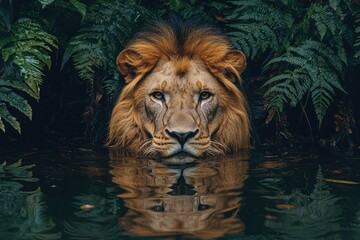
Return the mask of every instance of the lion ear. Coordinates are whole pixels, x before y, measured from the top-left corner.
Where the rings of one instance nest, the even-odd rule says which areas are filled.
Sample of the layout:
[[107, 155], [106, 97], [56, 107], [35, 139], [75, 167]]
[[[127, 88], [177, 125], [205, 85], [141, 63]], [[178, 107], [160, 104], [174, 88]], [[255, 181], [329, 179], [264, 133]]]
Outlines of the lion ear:
[[243, 52], [235, 50], [232, 50], [227, 53], [223, 60], [225, 64], [224, 74], [230, 81], [234, 82], [237, 80], [241, 80], [241, 76], [240, 78], [241, 73], [245, 70], [246, 66], [246, 58]]
[[126, 49], [119, 53], [119, 54], [117, 58], [117, 67], [120, 72], [124, 77], [127, 83], [131, 82], [134, 78], [140, 75], [143, 75], [150, 70], [155, 65], [153, 64], [148, 61], [137, 52], [131, 49]]

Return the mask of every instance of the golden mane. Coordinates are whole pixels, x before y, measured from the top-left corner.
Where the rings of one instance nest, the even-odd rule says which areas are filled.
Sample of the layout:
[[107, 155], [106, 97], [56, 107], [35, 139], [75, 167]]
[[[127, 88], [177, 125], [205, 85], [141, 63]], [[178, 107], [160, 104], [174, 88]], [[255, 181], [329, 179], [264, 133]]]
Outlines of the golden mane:
[[118, 70], [124, 75], [127, 84], [123, 90], [114, 108], [111, 119], [107, 145], [117, 147], [126, 148], [136, 152], [147, 138], [146, 132], [141, 121], [142, 112], [141, 105], [144, 89], [142, 89], [141, 81], [162, 59], [173, 61], [178, 76], [187, 72], [190, 60], [194, 59], [202, 61], [209, 72], [220, 82], [224, 89], [219, 89], [221, 103], [228, 109], [222, 113], [223, 121], [215, 136], [216, 140], [233, 150], [249, 147], [250, 134], [246, 100], [234, 83], [241, 81], [240, 75], [246, 67], [246, 58], [241, 52], [234, 50], [227, 38], [217, 29], [195, 19], [184, 22], [177, 20], [170, 23], [157, 22], [149, 29], [138, 33], [135, 37], [117, 57]]
[[[234, 74], [237, 79], [240, 79], [240, 74], [246, 66], [245, 62], [237, 62], [238, 58], [233, 58], [232, 54], [228, 55], [232, 50], [232, 45], [224, 35], [216, 28], [206, 25], [196, 19], [192, 21], [182, 22], [175, 20], [170, 24], [159, 22], [155, 23], [153, 27], [137, 34], [135, 38], [128, 44], [125, 51], [118, 55], [117, 61], [119, 70], [126, 77], [128, 82], [133, 78], [127, 74], [140, 75], [150, 71], [157, 63], [163, 57], [176, 60], [176, 68], [181, 72], [187, 64], [189, 59], [200, 58], [214, 75], [218, 77], [229, 78], [226, 75]], [[128, 69], [129, 64], [133, 69]], [[242, 59], [245, 61], [245, 57]]]

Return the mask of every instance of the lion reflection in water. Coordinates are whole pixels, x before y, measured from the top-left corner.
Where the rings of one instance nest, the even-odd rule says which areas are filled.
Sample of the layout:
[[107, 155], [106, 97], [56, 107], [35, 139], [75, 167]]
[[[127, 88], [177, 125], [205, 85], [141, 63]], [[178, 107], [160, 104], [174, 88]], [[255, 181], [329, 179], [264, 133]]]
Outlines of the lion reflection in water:
[[174, 166], [168, 166], [157, 160], [120, 157], [113, 153], [111, 160], [113, 182], [126, 191], [119, 195], [128, 209], [127, 213], [119, 219], [119, 225], [129, 236], [156, 236], [182, 234], [206, 238], [220, 237], [226, 234], [240, 233], [245, 227], [237, 215], [240, 209], [241, 195], [239, 191], [244, 186], [244, 181], [247, 177], [248, 161], [248, 152], [241, 155], [224, 157], [220, 159], [204, 159], [190, 165]]

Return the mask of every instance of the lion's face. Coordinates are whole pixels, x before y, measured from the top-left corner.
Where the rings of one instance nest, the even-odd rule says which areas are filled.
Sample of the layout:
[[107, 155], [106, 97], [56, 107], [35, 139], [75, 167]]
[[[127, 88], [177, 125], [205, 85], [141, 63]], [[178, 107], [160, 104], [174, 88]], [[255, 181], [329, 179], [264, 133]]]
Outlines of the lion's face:
[[234, 83], [240, 83], [240, 75], [245, 68], [246, 62], [244, 54], [239, 51], [233, 50], [227, 39], [211, 27], [193, 24], [183, 23], [174, 26], [162, 23], [157, 23], [152, 30], [140, 33], [117, 57], [118, 68], [125, 78], [126, 84], [113, 110], [111, 118], [108, 144], [118, 148], [125, 148], [131, 151], [147, 155], [168, 157], [181, 152], [196, 156], [212, 155], [229, 151], [234, 151], [248, 147], [250, 138], [248, 117], [245, 97]]
[[159, 153], [163, 156], [170, 156], [180, 152], [184, 152], [196, 156], [200, 156], [206, 153], [214, 153], [226, 150], [222, 144], [210, 138], [219, 129], [221, 113], [224, 107], [221, 103], [220, 99], [222, 86], [206, 69], [202, 61], [189, 61], [188, 71], [184, 74], [176, 74], [176, 62], [172, 61], [160, 61], [158, 65], [144, 80], [136, 94], [136, 99], [141, 99], [139, 106], [141, 112], [145, 130], [149, 138], [145, 141], [141, 147], [145, 149], [145, 153]]

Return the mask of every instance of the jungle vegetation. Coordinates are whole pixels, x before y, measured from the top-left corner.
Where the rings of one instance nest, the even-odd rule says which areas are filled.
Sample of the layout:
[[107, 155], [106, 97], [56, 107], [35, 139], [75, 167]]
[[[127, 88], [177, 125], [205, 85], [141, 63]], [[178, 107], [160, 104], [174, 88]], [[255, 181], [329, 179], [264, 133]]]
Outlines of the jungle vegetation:
[[354, 140], [359, 142], [360, 98], [357, 93], [360, 89], [359, 81], [360, 53], [360, 2], [353, 0], [309, 0], [305, 1], [287, 0], [233, 0], [229, 1], [211, 0], [159, 0], [155, 1], [121, 0], [1, 0], [0, 8], [0, 135], [13, 135], [36, 126], [42, 130], [69, 132], [79, 131], [93, 141], [101, 141], [106, 133], [106, 126], [112, 105], [123, 85], [123, 80], [116, 69], [115, 60], [117, 55], [138, 30], [155, 19], [167, 19], [170, 12], [185, 18], [198, 15], [220, 27], [238, 49], [244, 52], [248, 60], [248, 66], [243, 75], [243, 88], [248, 97], [255, 141], [261, 141], [263, 136], [274, 136], [287, 140], [299, 135], [332, 139], [331, 144], [342, 142], [352, 145]]

